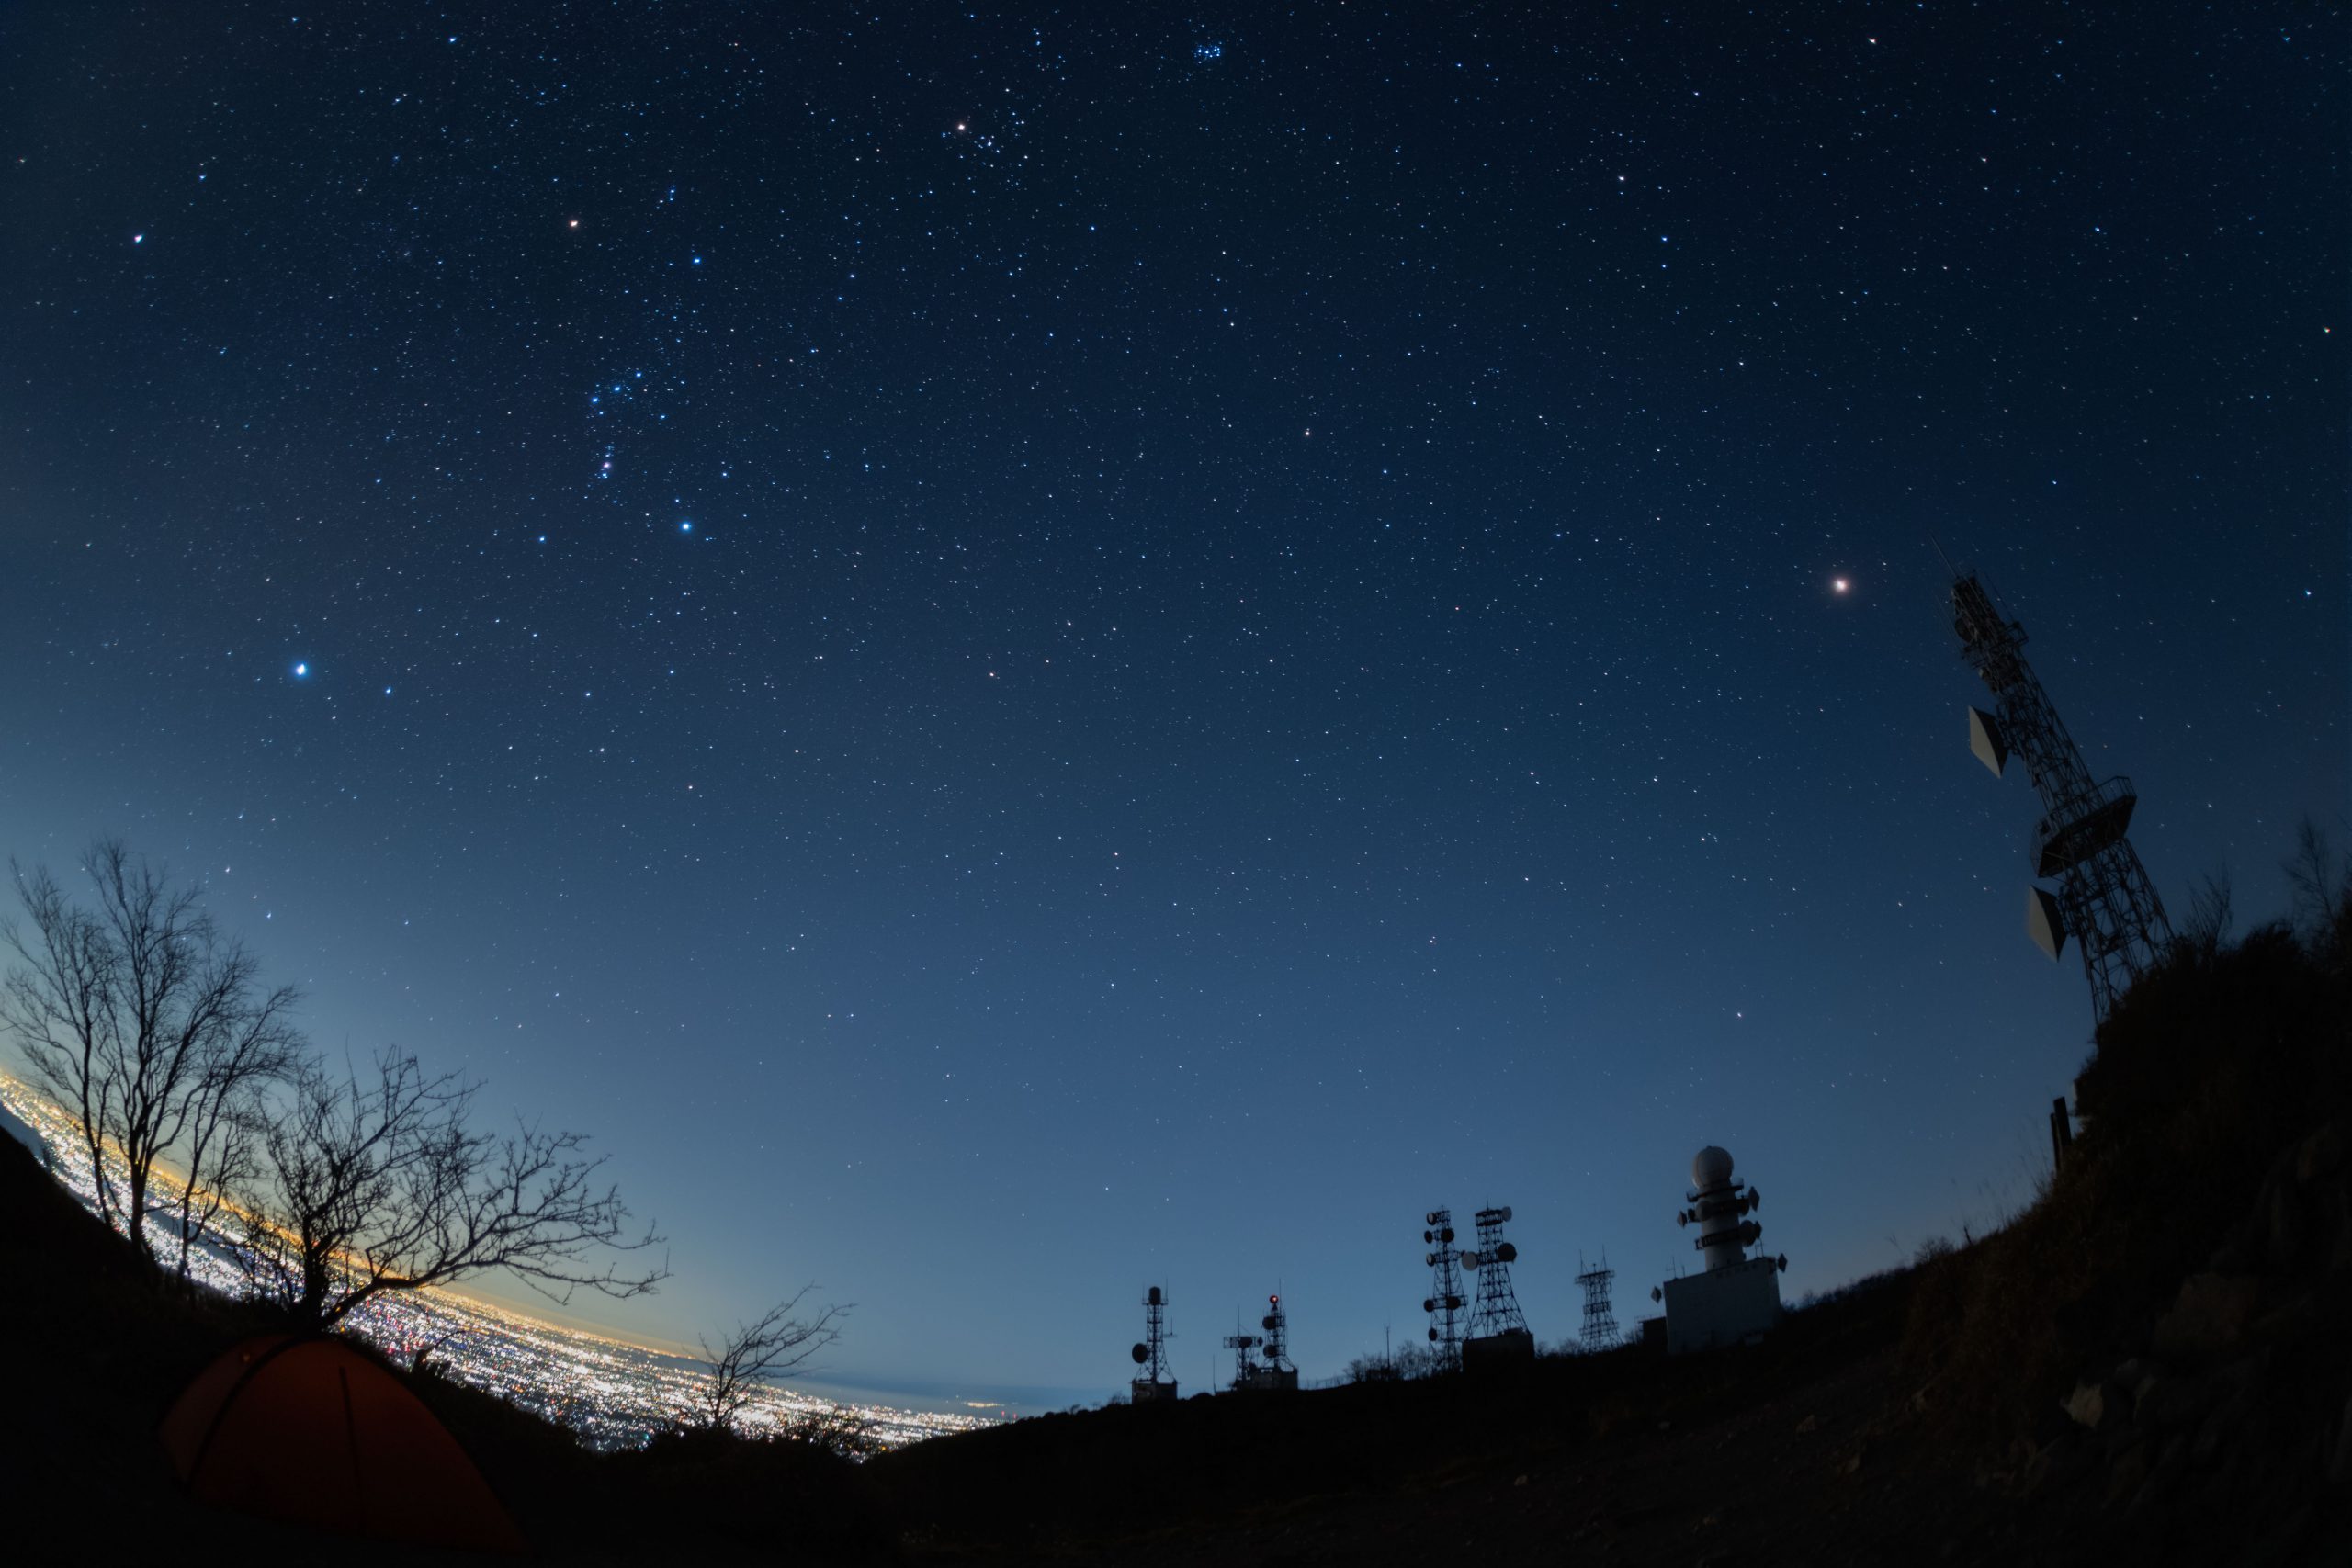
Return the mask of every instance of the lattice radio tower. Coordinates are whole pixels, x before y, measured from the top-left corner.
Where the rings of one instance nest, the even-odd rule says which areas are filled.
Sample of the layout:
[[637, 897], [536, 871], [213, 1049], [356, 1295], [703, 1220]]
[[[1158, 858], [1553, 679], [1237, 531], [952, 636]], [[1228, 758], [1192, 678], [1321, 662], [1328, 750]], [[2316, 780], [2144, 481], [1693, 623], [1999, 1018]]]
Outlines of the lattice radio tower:
[[1584, 1292], [1581, 1345], [1586, 1353], [1597, 1353], [1615, 1348], [1623, 1338], [1613, 1315], [1611, 1296], [1614, 1270], [1609, 1268], [1604, 1256], [1599, 1264], [1586, 1268], [1580, 1253], [1577, 1280]]
[[1485, 1338], [1511, 1333], [1529, 1335], [1528, 1325], [1515, 1296], [1509, 1268], [1518, 1256], [1515, 1245], [1503, 1238], [1503, 1227], [1512, 1216], [1509, 1205], [1480, 1210], [1475, 1216], [1479, 1246], [1464, 1259], [1477, 1269], [1476, 1299], [1468, 1337]]
[[1139, 1372], [1131, 1382], [1131, 1399], [1135, 1402], [1172, 1401], [1177, 1397], [1178, 1384], [1169, 1367], [1164, 1342], [1170, 1335], [1165, 1330], [1164, 1313], [1166, 1303], [1161, 1286], [1148, 1287], [1145, 1302], [1147, 1339], [1133, 1345], [1130, 1355]]
[[[1287, 1354], [1287, 1317], [1279, 1292], [1268, 1295], [1268, 1310], [1261, 1317], [1262, 1336], [1239, 1331], [1224, 1338], [1224, 1347], [1236, 1352], [1236, 1376], [1232, 1387], [1237, 1392], [1297, 1389], [1298, 1371]], [[1258, 1350], [1263, 1359], [1252, 1361], [1251, 1351]]]
[[1427, 1336], [1445, 1366], [1459, 1365], [1461, 1335], [1457, 1315], [1464, 1306], [1460, 1259], [1449, 1208], [1442, 1207], [1427, 1213], [1424, 1239], [1432, 1248], [1424, 1255], [1431, 1272], [1431, 1293], [1422, 1305], [1431, 1321]]
[[2043, 807], [2032, 841], [2033, 877], [2058, 880], [2058, 892], [2029, 887], [2028, 933], [2054, 962], [2069, 935], [2076, 942], [2091, 987], [2095, 1019], [2103, 1022], [2117, 998], [2152, 966], [2172, 937], [2163, 907], [2126, 834], [2137, 799], [2127, 778], [2095, 781], [2048, 696], [2020, 654], [2027, 637], [2018, 623], [2006, 619], [1976, 576], [1956, 573], [1952, 590], [1954, 622], [1965, 659], [1991, 690], [1997, 712], [1970, 708], [1972, 751], [1998, 776], [2012, 751], [2021, 757]]

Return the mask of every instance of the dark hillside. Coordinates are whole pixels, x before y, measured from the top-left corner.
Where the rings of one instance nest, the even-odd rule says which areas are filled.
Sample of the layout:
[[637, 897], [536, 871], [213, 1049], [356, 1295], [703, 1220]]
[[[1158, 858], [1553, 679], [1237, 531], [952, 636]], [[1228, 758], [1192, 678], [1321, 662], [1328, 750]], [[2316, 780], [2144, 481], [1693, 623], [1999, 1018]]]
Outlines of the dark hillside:
[[[1566, 1552], [1624, 1562], [2352, 1562], [2352, 899], [2303, 927], [2188, 943], [2118, 1007], [2078, 1084], [2084, 1130], [2046, 1193], [2002, 1232], [1792, 1314], [1763, 1346], [1678, 1360], [1633, 1350], [1544, 1361], [1518, 1380], [1395, 1383], [1055, 1416], [910, 1447], [858, 1467], [808, 1444], [672, 1438], [639, 1453], [599, 1457], [539, 1418], [439, 1377], [401, 1375], [458, 1436], [543, 1555], [576, 1561], [1253, 1563], [1558, 1560]], [[185, 1294], [144, 1268], [9, 1140], [0, 1144], [0, 1330], [19, 1351], [0, 1456], [15, 1494], [44, 1501], [16, 1522], [29, 1556], [182, 1554], [196, 1541], [311, 1557], [318, 1540], [188, 1504], [176, 1490], [153, 1434], [175, 1392], [217, 1350], [269, 1324], [254, 1309]], [[335, 1540], [339, 1561], [418, 1562], [415, 1551]]]
[[2096, 1489], [2132, 1530], [2219, 1560], [2274, 1549], [2279, 1561], [2352, 1561], [2345, 1508], [2352, 1471], [2352, 965], [2346, 963], [2352, 901], [2340, 895], [2301, 932], [2266, 926], [2237, 943], [2191, 940], [2119, 1003], [2077, 1084], [2084, 1132], [2047, 1194], [2005, 1231], [1927, 1269], [1909, 1326], [1909, 1349], [1950, 1391], [1964, 1440], [2012, 1446], [2028, 1488], [2062, 1479]]

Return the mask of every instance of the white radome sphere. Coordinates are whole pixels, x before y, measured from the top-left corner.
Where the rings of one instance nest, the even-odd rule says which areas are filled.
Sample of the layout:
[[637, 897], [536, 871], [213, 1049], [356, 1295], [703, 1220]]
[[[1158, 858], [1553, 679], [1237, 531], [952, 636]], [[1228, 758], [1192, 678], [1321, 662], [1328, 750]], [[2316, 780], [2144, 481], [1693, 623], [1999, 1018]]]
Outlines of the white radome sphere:
[[1691, 1179], [1694, 1186], [1702, 1190], [1729, 1182], [1734, 1168], [1733, 1158], [1725, 1149], [1711, 1145], [1699, 1151], [1691, 1162]]

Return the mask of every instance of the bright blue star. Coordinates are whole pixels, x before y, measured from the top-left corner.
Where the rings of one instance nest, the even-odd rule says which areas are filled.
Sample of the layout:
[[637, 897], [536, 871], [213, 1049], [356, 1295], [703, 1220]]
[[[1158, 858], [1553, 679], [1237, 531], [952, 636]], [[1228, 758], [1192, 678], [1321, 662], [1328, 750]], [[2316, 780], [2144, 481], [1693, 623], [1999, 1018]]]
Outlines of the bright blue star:
[[297, 662], [293, 668], [293, 674], [299, 678], [307, 677], [310, 670], [306, 662]]
[[693, 531], [694, 525], [691, 521], [682, 521], [679, 525], [681, 533], [689, 533]]

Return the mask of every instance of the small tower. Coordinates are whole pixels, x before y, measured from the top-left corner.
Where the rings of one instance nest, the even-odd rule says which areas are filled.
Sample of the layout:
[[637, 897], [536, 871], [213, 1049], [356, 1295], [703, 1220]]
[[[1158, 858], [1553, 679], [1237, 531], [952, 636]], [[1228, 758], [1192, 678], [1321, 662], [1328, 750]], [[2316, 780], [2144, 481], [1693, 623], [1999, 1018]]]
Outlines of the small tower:
[[1614, 1271], [1607, 1265], [1605, 1257], [1596, 1265], [1586, 1267], [1580, 1253], [1577, 1280], [1584, 1293], [1581, 1346], [1586, 1353], [1597, 1353], [1616, 1348], [1623, 1338], [1613, 1315], [1611, 1297]]
[[[1268, 1296], [1269, 1309], [1261, 1317], [1262, 1336], [1240, 1333], [1227, 1337], [1224, 1344], [1237, 1351], [1237, 1371], [1233, 1387], [1236, 1392], [1295, 1391], [1298, 1386], [1298, 1371], [1287, 1356], [1287, 1318], [1278, 1292]], [[1261, 1351], [1261, 1359], [1253, 1363], [1250, 1357], [1252, 1348]]]
[[1165, 1297], [1161, 1286], [1150, 1286], [1145, 1298], [1147, 1339], [1131, 1347], [1131, 1358], [1141, 1371], [1131, 1382], [1131, 1402], [1137, 1404], [1159, 1402], [1173, 1402], [1178, 1396], [1178, 1385], [1167, 1362], [1164, 1340], [1173, 1337], [1166, 1331], [1164, 1322]]
[[1460, 1260], [1449, 1208], [1442, 1207], [1427, 1213], [1424, 1240], [1432, 1248], [1425, 1254], [1425, 1263], [1430, 1269], [1431, 1294], [1424, 1300], [1423, 1310], [1432, 1319], [1427, 1335], [1445, 1369], [1458, 1368], [1460, 1361], [1460, 1337], [1457, 1315], [1464, 1306]]
[[1483, 1209], [1474, 1216], [1479, 1238], [1476, 1248], [1462, 1256], [1463, 1263], [1477, 1271], [1476, 1301], [1468, 1335], [1462, 1347], [1465, 1370], [1533, 1359], [1534, 1340], [1515, 1296], [1509, 1269], [1519, 1255], [1514, 1245], [1503, 1237], [1503, 1228], [1513, 1213], [1508, 1205]]
[[2149, 970], [2170, 940], [2169, 923], [2152, 883], [2125, 835], [2137, 801], [2129, 778], [2095, 779], [2053, 705], [2020, 653], [2027, 639], [2020, 625], [2005, 617], [1973, 573], [1955, 576], [1951, 592], [1954, 624], [1964, 659], [1986, 684], [1998, 713], [1969, 708], [1972, 752], [1998, 776], [2013, 750], [2020, 756], [2043, 808], [2032, 839], [2032, 877], [2059, 882], [2056, 894], [2030, 885], [2027, 904], [2027, 933], [2055, 962], [2069, 936], [2075, 941], [2090, 985], [2096, 1022], [2104, 1021], [2118, 996]]
[[[1222, 1346], [1235, 1353], [1236, 1364], [1234, 1380], [1231, 1386], [1235, 1391], [1241, 1391], [1250, 1386], [1252, 1372], [1251, 1351], [1265, 1343], [1262, 1337], [1243, 1332], [1237, 1326], [1237, 1331], [1224, 1337]], [[1239, 1315], [1237, 1310], [1237, 1325]]]
[[1786, 1257], [1747, 1258], [1744, 1248], [1760, 1238], [1761, 1224], [1747, 1216], [1761, 1204], [1757, 1190], [1733, 1180], [1734, 1161], [1725, 1150], [1711, 1145], [1698, 1152], [1691, 1164], [1692, 1189], [1685, 1195], [1690, 1206], [1677, 1213], [1678, 1225], [1699, 1224], [1700, 1234], [1693, 1244], [1704, 1258], [1704, 1272], [1670, 1280], [1653, 1291], [1652, 1299], [1665, 1303], [1668, 1350], [1675, 1353], [1759, 1339], [1781, 1314], [1777, 1275], [1786, 1268]]

